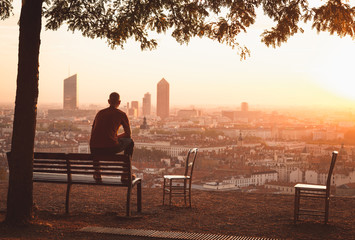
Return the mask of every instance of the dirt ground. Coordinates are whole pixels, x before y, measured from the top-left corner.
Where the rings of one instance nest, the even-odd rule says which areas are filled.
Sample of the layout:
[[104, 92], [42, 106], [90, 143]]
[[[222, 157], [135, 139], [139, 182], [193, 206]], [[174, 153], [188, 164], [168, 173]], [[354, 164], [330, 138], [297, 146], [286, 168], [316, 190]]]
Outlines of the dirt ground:
[[201, 233], [209, 233], [238, 236], [289, 239], [355, 239], [355, 198], [334, 197], [331, 199], [329, 224], [324, 225], [320, 219], [309, 219], [301, 221], [296, 225], [293, 224], [293, 195], [283, 195], [260, 193], [246, 193], [234, 191], [207, 191], [193, 190], [192, 208], [184, 207], [181, 201], [175, 201], [172, 207], [162, 205], [162, 189], [149, 189], [143, 188], [143, 212], [139, 215], [136, 210], [134, 191], [132, 202], [132, 217], [125, 217], [125, 199], [126, 193], [124, 188], [93, 186], [82, 186], [76, 185], [72, 186], [70, 206], [70, 214], [65, 214], [65, 199], [66, 185], [34, 183], [35, 214], [33, 224], [24, 228], [16, 228], [10, 227], [3, 223], [6, 213], [6, 203], [7, 183], [2, 182], [0, 186], [0, 224], [0, 239], [144, 239], [137, 237], [125, 237], [114, 235], [94, 233], [86, 233], [78, 231], [83, 227], [92, 226], [186, 232]]

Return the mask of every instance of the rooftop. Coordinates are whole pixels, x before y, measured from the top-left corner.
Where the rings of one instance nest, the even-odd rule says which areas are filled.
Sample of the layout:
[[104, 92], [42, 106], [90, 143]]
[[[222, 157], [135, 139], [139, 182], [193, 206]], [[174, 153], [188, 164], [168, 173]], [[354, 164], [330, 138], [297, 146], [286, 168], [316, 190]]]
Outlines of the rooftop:
[[[300, 221], [297, 225], [293, 225], [293, 195], [283, 195], [259, 193], [247, 193], [235, 191], [207, 191], [193, 190], [192, 208], [186, 208], [178, 201], [171, 207], [162, 205], [162, 188], [153, 189], [143, 188], [143, 214], [136, 213], [134, 190], [132, 205], [132, 218], [125, 217], [125, 198], [126, 190], [122, 188], [95, 186], [84, 186], [76, 185], [72, 186], [70, 208], [71, 214], [65, 215], [65, 197], [66, 185], [34, 183], [35, 219], [32, 227], [19, 230], [0, 224], [0, 231], [6, 239], [127, 239], [121, 236], [99, 233], [79, 232], [80, 229], [88, 227], [102, 227], [128, 229], [136, 229], [198, 233], [205, 233], [236, 236], [285, 239], [348, 239], [355, 235], [355, 198], [335, 197], [331, 198], [329, 224], [325, 226], [321, 220], [311, 220]], [[0, 182], [0, 222], [4, 220], [6, 208], [6, 202], [7, 182]], [[144, 239], [142, 238], [128, 238], [132, 239]]]

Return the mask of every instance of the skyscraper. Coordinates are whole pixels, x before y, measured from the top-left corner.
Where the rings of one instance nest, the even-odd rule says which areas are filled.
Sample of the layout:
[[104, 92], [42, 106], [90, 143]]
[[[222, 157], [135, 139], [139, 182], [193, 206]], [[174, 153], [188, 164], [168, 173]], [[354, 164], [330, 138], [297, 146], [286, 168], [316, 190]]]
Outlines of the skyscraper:
[[140, 116], [139, 115], [139, 102], [137, 101], [131, 101], [131, 108], [134, 109], [135, 114], [133, 115], [136, 117]]
[[77, 74], [74, 75], [69, 77], [65, 79], [64, 80], [64, 88], [63, 105], [63, 109], [68, 110], [72, 110], [77, 109]]
[[248, 112], [248, 103], [246, 102], [242, 102], [241, 105], [241, 111], [244, 112]]
[[147, 116], [151, 115], [151, 95], [148, 91], [144, 96], [142, 102], [143, 107], [142, 108], [143, 112], [143, 116]]
[[162, 78], [157, 85], [157, 116], [158, 116], [162, 119], [169, 117], [169, 83], [163, 78]]

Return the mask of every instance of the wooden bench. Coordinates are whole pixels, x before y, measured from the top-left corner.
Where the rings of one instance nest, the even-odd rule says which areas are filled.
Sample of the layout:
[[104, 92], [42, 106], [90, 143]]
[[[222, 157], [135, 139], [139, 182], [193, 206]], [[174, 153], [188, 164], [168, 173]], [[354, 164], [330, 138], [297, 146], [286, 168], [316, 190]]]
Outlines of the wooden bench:
[[[139, 178], [132, 179], [132, 174], [131, 157], [126, 155], [99, 155], [72, 153], [54, 153], [34, 152], [33, 171], [33, 182], [52, 183], [67, 184], [66, 199], [66, 213], [69, 213], [69, 202], [71, 185], [75, 184], [94, 185], [112, 186], [119, 187], [127, 187], [126, 212], [127, 217], [131, 215], [131, 193], [134, 186], [137, 185], [137, 211], [141, 212], [142, 206], [141, 179]], [[95, 181], [93, 174], [99, 170], [102, 176], [102, 181]], [[8, 160], [10, 158], [11, 153], [8, 153]], [[120, 180], [124, 178], [124, 182]]]

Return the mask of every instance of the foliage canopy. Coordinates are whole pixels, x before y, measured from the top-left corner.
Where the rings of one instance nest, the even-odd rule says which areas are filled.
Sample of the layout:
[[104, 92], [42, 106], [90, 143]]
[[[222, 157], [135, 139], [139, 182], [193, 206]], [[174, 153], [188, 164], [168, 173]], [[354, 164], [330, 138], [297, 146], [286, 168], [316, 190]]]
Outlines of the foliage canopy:
[[11, 15], [13, 9], [12, 4], [12, 0], [3, 0], [1, 1], [0, 2], [0, 20], [3, 20], [7, 18]]
[[[157, 48], [157, 40], [151, 37], [152, 32], [164, 33], [171, 29], [171, 35], [181, 44], [188, 43], [192, 37], [206, 37], [237, 48], [242, 58], [249, 54], [249, 50], [238, 43], [237, 36], [242, 32], [247, 32], [247, 28], [254, 24], [257, 16], [257, 9], [261, 8], [266, 15], [275, 22], [275, 26], [265, 30], [261, 36], [261, 41], [268, 46], [276, 47], [287, 41], [290, 37], [304, 30], [299, 26], [301, 22], [311, 23], [313, 28], [319, 31], [327, 31], [331, 34], [336, 34], [342, 37], [349, 35], [355, 40], [355, 7], [350, 6], [349, 1], [335, 0], [321, 1], [325, 3], [317, 7], [311, 7], [307, 0], [44, 0], [43, 15], [46, 19], [45, 28], [55, 30], [65, 23], [71, 31], [80, 31], [85, 37], [106, 39], [110, 47], [114, 48], [118, 46], [123, 48], [128, 39], [133, 39], [140, 43], [141, 50]], [[11, 0], [3, 0], [0, 4], [0, 16], [2, 20], [9, 16], [12, 9]]]

